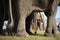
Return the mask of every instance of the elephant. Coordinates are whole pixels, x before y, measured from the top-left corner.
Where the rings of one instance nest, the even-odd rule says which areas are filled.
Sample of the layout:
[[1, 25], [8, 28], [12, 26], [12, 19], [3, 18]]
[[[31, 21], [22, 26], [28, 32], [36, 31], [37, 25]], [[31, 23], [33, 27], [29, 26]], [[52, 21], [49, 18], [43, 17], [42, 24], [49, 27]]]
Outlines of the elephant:
[[[47, 25], [45, 33], [45, 37], [46, 35], [49, 36], [54, 36], [54, 37], [59, 35], [59, 33], [57, 31], [57, 27], [55, 18], [57, 9], [57, 7], [60, 3], [60, 0], [55, 1], [57, 0], [54, 0], [54, 1], [51, 7], [51, 11], [45, 11], [45, 15], [47, 16]], [[49, 14], [47, 14], [48, 12]], [[52, 14], [50, 14], [50, 13], [51, 13]]]
[[[14, 8], [12, 8], [15, 21], [15, 22], [17, 29], [17, 34], [15, 35], [20, 36], [29, 36], [29, 34], [31, 34], [30, 30], [30, 26], [32, 18], [31, 16], [33, 12], [38, 11], [40, 12], [43, 11], [47, 17], [47, 27], [44, 35], [47, 36], [57, 36], [58, 32], [57, 34], [57, 27], [56, 23], [55, 18], [57, 7], [60, 1], [60, 0], [44, 0], [46, 1], [42, 0], [12, 0], [12, 7]], [[52, 19], [52, 20], [51, 21], [51, 19]]]
[[[45, 23], [44, 22], [44, 15], [41, 14], [41, 12], [37, 11], [33, 13], [32, 16], [33, 20], [32, 18], [31, 26], [32, 28], [30, 29], [33, 29], [35, 34], [37, 33], [38, 27], [40, 31], [42, 28], [41, 27], [41, 23]], [[43, 25], [44, 24], [42, 24], [42, 25]]]
[[12, 37], [12, 32], [14, 25], [14, 21], [12, 11], [12, 5], [11, 0], [7, 1], [9, 2], [9, 13], [10, 15], [8, 20], [8, 24], [7, 28], [8, 32], [7, 30], [9, 36], [10, 34]]
[[[32, 17], [30, 16], [32, 14], [32, 12], [39, 11], [40, 12], [43, 11], [47, 17], [48, 19], [47, 19], [47, 22], [48, 24], [47, 24], [47, 28], [46, 28], [45, 34], [44, 34], [45, 36], [57, 36], [58, 33], [57, 33], [57, 25], [56, 26], [55, 15], [56, 15], [57, 6], [58, 6], [59, 2], [58, 0], [11, 0], [11, 4], [8, 3], [8, 5], [10, 5], [10, 6], [7, 7], [7, 8], [9, 7], [9, 9], [11, 9], [9, 10], [10, 12], [11, 13], [9, 16], [10, 16], [11, 18], [9, 18], [10, 21], [8, 26], [10, 25], [11, 27], [13, 27], [13, 25], [12, 26], [10, 24], [12, 22], [12, 25], [14, 20], [14, 27], [16, 26], [17, 29], [17, 33], [16, 34], [17, 36], [25, 36], [26, 37], [29, 36], [29, 34], [31, 34], [31, 32], [30, 32], [30, 24], [31, 24]], [[11, 17], [11, 14], [12, 14], [13, 17]], [[12, 10], [12, 13], [11, 12], [10, 10]], [[5, 10], [8, 10], [8, 9], [5, 9]], [[13, 21], [12, 21], [12, 18], [13, 18]], [[5, 6], [7, 6], [5, 5]], [[6, 2], [6, 1], [5, 1]], [[9, 1], [10, 2], [10, 1]], [[12, 4], [12, 5], [11, 5]], [[4, 7], [3, 7], [4, 8]], [[4, 10], [4, 9], [3, 9]], [[7, 11], [8, 12], [8, 11]], [[3, 18], [4, 19], [4, 18]], [[12, 28], [11, 29], [12, 29]]]
[[[58, 0], [17, 0], [17, 4], [16, 2], [17, 6], [16, 4], [17, 8], [17, 12], [19, 13], [19, 18], [17, 30], [17, 36], [29, 36], [30, 32], [31, 34], [30, 29], [30, 25], [29, 27], [30, 23], [31, 20], [29, 20], [30, 16], [30, 14], [34, 11], [44, 11], [44, 12], [48, 19], [47, 20], [48, 23], [47, 26], [45, 33], [45, 37], [46, 35], [49, 36], [57, 36], [58, 32], [57, 34], [57, 27], [55, 19], [56, 12], [58, 4]], [[27, 18], [27, 19], [26, 20], [26, 18]], [[27, 23], [26, 24], [26, 22], [27, 22]]]

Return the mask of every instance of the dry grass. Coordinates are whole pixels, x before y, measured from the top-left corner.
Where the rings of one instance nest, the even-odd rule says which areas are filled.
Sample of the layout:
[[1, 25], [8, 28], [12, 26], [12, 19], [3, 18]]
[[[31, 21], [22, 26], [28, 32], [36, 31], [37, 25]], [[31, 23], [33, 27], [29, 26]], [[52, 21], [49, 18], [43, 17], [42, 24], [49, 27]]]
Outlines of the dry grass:
[[44, 32], [45, 31], [38, 31], [36, 35], [31, 35], [28, 37], [22, 37], [10, 36], [0, 36], [0, 40], [60, 40], [60, 37], [49, 37], [43, 36]]

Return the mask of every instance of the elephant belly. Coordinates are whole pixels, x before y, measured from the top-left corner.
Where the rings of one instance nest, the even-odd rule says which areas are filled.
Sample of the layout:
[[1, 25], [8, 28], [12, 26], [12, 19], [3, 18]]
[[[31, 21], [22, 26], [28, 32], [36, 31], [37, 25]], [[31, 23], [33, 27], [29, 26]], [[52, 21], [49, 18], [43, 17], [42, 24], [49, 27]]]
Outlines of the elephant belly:
[[[48, 5], [48, 0], [46, 0], [46, 2], [43, 1], [39, 1], [39, 0], [20, 0], [20, 2], [18, 2], [19, 3], [19, 5], [20, 6], [19, 9], [21, 9], [21, 13], [22, 11], [26, 11], [26, 10], [40, 10], [43, 11], [47, 6]], [[47, 2], [47, 3], [46, 2]], [[44, 3], [45, 3], [45, 4]]]

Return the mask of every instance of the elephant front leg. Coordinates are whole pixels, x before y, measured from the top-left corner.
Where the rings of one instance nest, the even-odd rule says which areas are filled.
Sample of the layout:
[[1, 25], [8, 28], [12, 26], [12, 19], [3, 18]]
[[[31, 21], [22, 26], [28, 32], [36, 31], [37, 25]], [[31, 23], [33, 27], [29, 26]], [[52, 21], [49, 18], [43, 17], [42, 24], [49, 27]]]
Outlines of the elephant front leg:
[[[50, 6], [52, 7], [48, 8], [50, 9], [45, 12], [45, 13], [48, 18], [47, 19], [47, 27], [45, 33], [46, 36], [53, 36], [51, 35], [55, 36], [58, 36], [58, 34], [57, 30], [58, 32], [57, 28], [55, 16], [56, 16], [56, 12], [58, 4], [58, 1], [56, 0], [54, 0], [52, 4]], [[46, 14], [46, 12], [47, 12], [47, 13]]]
[[25, 17], [23, 15], [22, 18], [21, 16], [18, 24], [17, 35], [18, 36], [25, 36], [25, 37], [29, 36], [27, 32], [26, 33], [25, 24]]
[[57, 27], [56, 20], [54, 16], [53, 19], [53, 25], [52, 34], [55, 36], [59, 36], [59, 35]]
[[52, 16], [48, 17], [47, 23], [47, 27], [45, 33], [46, 36], [58, 36], [57, 27], [55, 17], [53, 14]]
[[52, 30], [53, 26], [52, 28], [53, 24], [52, 18], [53, 19], [52, 17], [47, 17], [47, 25], [45, 33], [46, 36], [53, 36], [52, 34]]

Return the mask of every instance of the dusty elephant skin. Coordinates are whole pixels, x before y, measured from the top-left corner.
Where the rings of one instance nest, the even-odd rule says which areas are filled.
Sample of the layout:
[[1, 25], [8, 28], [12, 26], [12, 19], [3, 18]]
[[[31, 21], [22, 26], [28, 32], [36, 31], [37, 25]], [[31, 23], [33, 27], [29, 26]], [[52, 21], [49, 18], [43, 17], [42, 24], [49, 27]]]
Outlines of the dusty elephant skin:
[[[17, 34], [18, 36], [27, 36], [29, 34], [26, 32], [27, 31], [27, 28], [29, 31], [30, 29], [28, 29], [29, 28], [29, 26], [26, 28], [26, 26], [25, 26], [25, 21], [27, 16], [29, 16], [33, 10], [34, 11], [34, 10], [44, 11], [47, 17], [49, 18], [47, 19], [48, 25], [47, 26], [45, 34], [46, 36], [57, 36], [58, 33], [57, 33], [57, 25], [56, 26], [55, 15], [56, 15], [56, 10], [58, 5], [58, 1], [57, 0], [18, 0], [17, 3], [18, 4], [18, 12], [19, 12], [19, 23], [18, 23]], [[44, 3], [44, 4], [43, 4]], [[27, 19], [28, 20], [28, 19]], [[29, 25], [30, 25], [30, 24]], [[26, 28], [26, 29], [25, 28]], [[52, 32], [53, 31], [53, 32]]]
[[[10, 22], [12, 22], [12, 19], [10, 19], [11, 14], [9, 14], [9, 13], [12, 13], [8, 11], [12, 10], [13, 18], [14, 20], [13, 21], [14, 21], [14, 27], [16, 27], [17, 28], [17, 34], [16, 34], [17, 36], [24, 36], [26, 37], [29, 36], [29, 34], [32, 33], [30, 32], [30, 23], [31, 23], [31, 19], [33, 18], [30, 16], [32, 12], [34, 12], [34, 11], [39, 11], [40, 12], [40, 11], [44, 11], [46, 16], [47, 16], [48, 19], [47, 19], [47, 22], [48, 24], [47, 24], [47, 27], [45, 32], [45, 36], [57, 36], [58, 33], [57, 33], [57, 25], [56, 26], [55, 15], [56, 15], [57, 6], [58, 6], [60, 0], [11, 0], [12, 5], [9, 4], [7, 0], [6, 1], [3, 1], [1, 0], [2, 1], [2, 3], [6, 2], [7, 4], [4, 5], [4, 8], [3, 5], [1, 7], [3, 7], [3, 10], [5, 10], [6, 13], [5, 14], [8, 13], [9, 14], [9, 20], [11, 20]], [[9, 8], [9, 6], [7, 6], [7, 4], [9, 5], [12, 6], [12, 9], [8, 9]], [[3, 13], [3, 12], [0, 12]], [[9, 10], [7, 11], [7, 10]], [[3, 18], [4, 19], [4, 17]], [[5, 7], [6, 6], [6, 7]], [[7, 8], [6, 7], [7, 7]], [[1, 10], [2, 11], [2, 10]], [[4, 16], [4, 15], [3, 15]], [[11, 26], [11, 25], [10, 25]], [[11, 29], [12, 29], [12, 28]]]
[[[46, 7], [48, 6], [48, 3], [45, 2], [49, 2], [48, 0], [43, 1], [43, 0], [19, 0], [17, 2], [18, 3], [18, 12], [19, 12], [19, 15], [20, 17], [19, 17], [19, 23], [18, 23], [17, 34], [18, 36], [27, 36], [28, 35], [28, 33], [30, 34], [28, 31], [30, 31], [29, 27], [30, 28], [29, 24], [30, 25], [30, 22], [27, 27], [25, 26], [25, 21], [27, 16], [29, 16], [32, 13], [32, 11], [37, 10], [38, 11], [39, 10], [39, 11], [44, 11]], [[27, 20], [30, 21], [29, 18]], [[43, 5], [43, 2], [45, 5]], [[25, 29], [25, 28], [27, 28]], [[27, 25], [27, 24], [26, 25]], [[27, 31], [27, 32], [26, 32]]]

